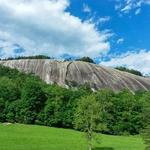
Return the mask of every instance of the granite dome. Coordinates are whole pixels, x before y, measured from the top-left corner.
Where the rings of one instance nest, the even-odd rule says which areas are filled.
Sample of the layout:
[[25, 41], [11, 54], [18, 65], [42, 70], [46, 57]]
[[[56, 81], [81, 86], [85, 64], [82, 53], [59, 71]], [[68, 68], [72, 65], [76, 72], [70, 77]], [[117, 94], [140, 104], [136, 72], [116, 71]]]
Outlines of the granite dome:
[[129, 89], [130, 91], [143, 90], [150, 90], [150, 79], [138, 76], [132, 74], [107, 67], [102, 66], [84, 62], [79, 61], [67, 62], [69, 61], [64, 62], [60, 61], [43, 59], [24, 59], [22, 60], [16, 60], [0, 61], [0, 64], [11, 68], [15, 68], [21, 71], [28, 73], [33, 73], [49, 84], [57, 83], [59, 85], [64, 87], [77, 86], [86, 84], [90, 85], [91, 88], [95, 90], [103, 88], [110, 88], [114, 91], [118, 91], [125, 88]]

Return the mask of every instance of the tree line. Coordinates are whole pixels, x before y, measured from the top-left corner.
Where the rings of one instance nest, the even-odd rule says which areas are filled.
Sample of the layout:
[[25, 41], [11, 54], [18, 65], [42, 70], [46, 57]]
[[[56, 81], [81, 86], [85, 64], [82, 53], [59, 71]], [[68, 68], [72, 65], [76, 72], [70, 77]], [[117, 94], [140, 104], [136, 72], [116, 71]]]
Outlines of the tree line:
[[[1, 60], [5, 60], [5, 61], [9, 60], [13, 60], [26, 59], [53, 59], [55, 58], [44, 55], [36, 55], [34, 56], [25, 56], [11, 57], [3, 59], [0, 59]], [[143, 74], [139, 71], [133, 69], [129, 69], [125, 67], [121, 66], [116, 67], [115, 69], [126, 72], [136, 75], [141, 76], [143, 76]], [[88, 57], [83, 57], [75, 59], [75, 61], [81, 61], [91, 63], [96, 64], [94, 60], [92, 58]], [[68, 58], [63, 61], [73, 61], [73, 60], [72, 58]]]
[[1, 60], [6, 60], [4, 61], [9, 60], [13, 60], [26, 59], [53, 59], [51, 57], [44, 55], [36, 55], [34, 56], [22, 56], [14, 57], [10, 57], [2, 59], [0, 59]]
[[125, 67], [119, 66], [120, 67], [116, 67], [115, 69], [126, 72], [136, 75], [141, 76], [143, 76], [143, 74], [139, 71], [133, 69], [129, 69]]
[[100, 112], [98, 120], [100, 123], [99, 127], [96, 131], [102, 133], [118, 135], [127, 134], [137, 134], [147, 125], [143, 117], [144, 107], [149, 100], [150, 96], [150, 92], [143, 91], [139, 91], [134, 94], [131, 92], [125, 89], [117, 93], [115, 93], [109, 89], [103, 89], [93, 93], [88, 86], [82, 86], [77, 89], [68, 89], [60, 87], [57, 85], [48, 85], [37, 77], [31, 74], [25, 74], [13, 69], [8, 68], [0, 65], [0, 122], [13, 122], [29, 124], [36, 124], [57, 127], [69, 128], [73, 128], [78, 130], [82, 130], [85, 128], [82, 126], [76, 126], [76, 115], [83, 100], [88, 98], [91, 102], [93, 98], [97, 102], [100, 107]]

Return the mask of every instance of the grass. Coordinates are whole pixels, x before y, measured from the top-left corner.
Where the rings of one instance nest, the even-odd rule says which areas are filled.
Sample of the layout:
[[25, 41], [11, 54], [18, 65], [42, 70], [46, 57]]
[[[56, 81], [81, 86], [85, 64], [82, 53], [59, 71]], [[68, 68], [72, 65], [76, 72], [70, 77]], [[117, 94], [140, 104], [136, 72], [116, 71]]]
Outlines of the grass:
[[[84, 137], [84, 134], [73, 130], [64, 129], [52, 128], [40, 126], [26, 125], [16, 124], [6, 125], [0, 124], [0, 150], [87, 150], [86, 143], [86, 141]], [[101, 143], [99, 144], [95, 144], [95, 148], [92, 150], [144, 150], [144, 145], [141, 138], [138, 136], [118, 136], [100, 135]]]

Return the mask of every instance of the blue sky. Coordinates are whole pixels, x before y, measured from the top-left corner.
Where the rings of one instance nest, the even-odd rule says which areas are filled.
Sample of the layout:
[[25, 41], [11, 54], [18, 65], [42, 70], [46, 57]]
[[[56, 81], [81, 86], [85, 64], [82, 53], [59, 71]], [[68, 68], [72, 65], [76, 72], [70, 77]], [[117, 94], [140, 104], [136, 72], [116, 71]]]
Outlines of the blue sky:
[[150, 0], [45, 0], [41, 1], [37, 0], [14, 0], [14, 3], [10, 0], [0, 0], [0, 58], [21, 56], [22, 55], [32, 55], [43, 54], [58, 58], [66, 56], [69, 57], [77, 57], [88, 56], [93, 58], [99, 64], [113, 67], [118, 66], [126, 66], [130, 68], [139, 70], [145, 74], [150, 74], [150, 44], [149, 40], [150, 32]]
[[[149, 40], [150, 32], [150, 6], [145, 4], [141, 7], [141, 11], [140, 13], [136, 15], [135, 13], [135, 9], [131, 10], [129, 13], [123, 13], [119, 10], [115, 10], [115, 6], [120, 5], [114, 0], [100, 0], [102, 1], [96, 0], [71, 0], [71, 5], [69, 9], [69, 10], [72, 14], [81, 18], [84, 20], [88, 19], [93, 16], [96, 12], [96, 16], [95, 19], [106, 17], [110, 16], [110, 20], [102, 24], [101, 23], [97, 26], [99, 30], [104, 29], [102, 30], [107, 29], [111, 30], [114, 35], [111, 39], [111, 48], [110, 53], [112, 54], [117, 53], [121, 54], [124, 53], [129, 50], [136, 51], [142, 49], [150, 49], [150, 44]], [[84, 3], [91, 11], [90, 13], [86, 12], [86, 14], [83, 10], [83, 7]], [[123, 42], [119, 43], [116, 41], [120, 39], [123, 39]], [[121, 4], [123, 3], [122, 0], [121, 0]]]

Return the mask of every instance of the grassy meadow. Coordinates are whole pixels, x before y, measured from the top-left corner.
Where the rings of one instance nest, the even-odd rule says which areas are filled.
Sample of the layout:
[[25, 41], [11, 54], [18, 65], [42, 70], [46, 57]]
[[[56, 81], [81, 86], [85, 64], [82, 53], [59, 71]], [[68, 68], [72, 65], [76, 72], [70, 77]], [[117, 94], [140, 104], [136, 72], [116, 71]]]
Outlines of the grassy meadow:
[[[87, 150], [86, 139], [85, 141], [85, 136], [83, 133], [72, 130], [67, 129], [63, 129], [53, 128], [41, 126], [32, 125], [12, 124], [8, 125], [0, 124], [0, 150]], [[142, 139], [138, 136], [119, 136], [103, 135], [99, 135], [99, 140], [100, 138], [99, 144], [95, 143], [94, 147], [96, 147], [92, 150], [144, 150], [144, 145]]]

